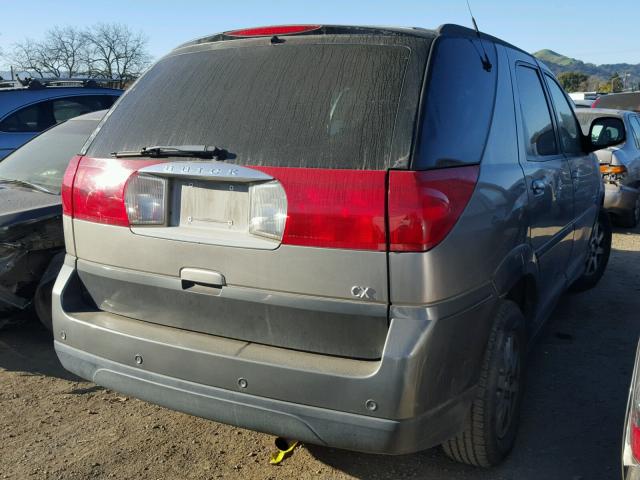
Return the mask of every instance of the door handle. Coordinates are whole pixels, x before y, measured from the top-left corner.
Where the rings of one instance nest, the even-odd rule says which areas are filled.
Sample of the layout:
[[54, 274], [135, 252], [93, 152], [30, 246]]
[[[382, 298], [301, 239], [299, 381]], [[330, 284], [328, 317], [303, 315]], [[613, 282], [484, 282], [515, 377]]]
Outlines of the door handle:
[[531, 185], [532, 193], [536, 196], [540, 196], [544, 194], [547, 186], [546, 182], [543, 180], [537, 179], [539, 180], [534, 180]]
[[183, 284], [183, 288], [188, 288], [194, 285], [198, 285], [206, 287], [221, 288], [226, 285], [226, 281], [224, 277], [221, 273], [214, 271], [195, 268], [182, 268], [180, 271], [180, 278]]

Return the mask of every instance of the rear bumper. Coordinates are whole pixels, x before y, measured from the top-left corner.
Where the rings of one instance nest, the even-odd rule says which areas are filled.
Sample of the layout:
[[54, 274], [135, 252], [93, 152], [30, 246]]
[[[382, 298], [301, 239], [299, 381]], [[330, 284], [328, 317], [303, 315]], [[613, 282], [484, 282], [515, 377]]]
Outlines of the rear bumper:
[[610, 183], [605, 183], [605, 187], [604, 208], [611, 213], [615, 215], [626, 215], [635, 208], [635, 204], [637, 197], [640, 192], [637, 189], [622, 185], [618, 185]]
[[[469, 307], [451, 314], [452, 305], [425, 308], [405, 307], [394, 312], [382, 358], [376, 361], [357, 360], [295, 351], [245, 342], [163, 326], [91, 309], [82, 298], [82, 285], [75, 269], [75, 258], [67, 257], [53, 291], [53, 318], [56, 351], [64, 367], [83, 378], [124, 393], [177, 410], [221, 422], [316, 444], [374, 453], [398, 454], [414, 452], [439, 444], [459, 432], [465, 421], [475, 390], [495, 298], [486, 288], [474, 293], [466, 301], [472, 303]], [[377, 408], [369, 409], [372, 400]]]
[[134, 368], [83, 352], [56, 341], [55, 346], [60, 361], [67, 370], [111, 389], [160, 405], [197, 416], [257, 431], [265, 432], [313, 444], [370, 452], [397, 454], [412, 452], [422, 445], [429, 446], [439, 443], [443, 434], [447, 437], [451, 425], [457, 425], [467, 412], [466, 402], [456, 401], [445, 407], [417, 418], [397, 421], [285, 402], [241, 393], [185, 381]]

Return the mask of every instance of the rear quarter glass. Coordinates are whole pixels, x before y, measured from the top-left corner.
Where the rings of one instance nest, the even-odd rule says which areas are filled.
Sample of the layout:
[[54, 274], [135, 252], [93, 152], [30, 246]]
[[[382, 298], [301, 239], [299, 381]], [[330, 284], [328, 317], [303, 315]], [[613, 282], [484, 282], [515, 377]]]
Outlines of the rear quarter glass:
[[[479, 163], [483, 153], [493, 114], [497, 74], [497, 63], [495, 45], [490, 41], [467, 38], [454, 38], [440, 37], [434, 46], [426, 90], [417, 151], [412, 167], [418, 170], [433, 168], [468, 165]], [[488, 70], [483, 67], [483, 57], [485, 52], [493, 66]]]
[[[150, 145], [186, 145], [203, 144], [223, 147], [235, 155], [233, 162], [241, 165], [353, 169], [385, 169], [397, 160], [390, 158], [395, 127], [412, 49], [402, 45], [384, 45], [296, 42], [277, 45], [262, 44], [239, 48], [240, 40], [222, 48], [203, 49], [168, 56], [152, 67], [122, 99], [107, 119], [87, 151], [87, 156], [104, 158], [114, 151], [137, 150]], [[406, 143], [410, 145], [413, 133], [409, 128], [395, 134], [407, 136]], [[416, 88], [412, 114], [415, 118], [419, 93]]]

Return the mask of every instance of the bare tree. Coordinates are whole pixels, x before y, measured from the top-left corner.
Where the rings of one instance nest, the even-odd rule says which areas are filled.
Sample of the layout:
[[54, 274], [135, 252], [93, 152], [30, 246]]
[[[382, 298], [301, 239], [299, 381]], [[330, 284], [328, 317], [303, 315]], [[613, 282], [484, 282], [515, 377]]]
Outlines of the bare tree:
[[79, 73], [75, 66], [79, 66], [74, 44], [77, 32], [72, 29], [61, 29], [57, 27], [47, 32], [44, 41], [37, 41], [28, 38], [21, 42], [14, 44], [14, 50], [12, 60], [18, 69], [29, 72], [34, 72], [42, 78], [46, 76], [61, 77], [64, 71], [69, 77]]
[[54, 70], [58, 72], [56, 77], [63, 73], [70, 78], [82, 73], [86, 70], [84, 63], [86, 56], [86, 40], [84, 32], [76, 28], [69, 26], [65, 27], [54, 27], [46, 33], [44, 42], [42, 42], [41, 47], [45, 52], [45, 56], [52, 65], [50, 69], [53, 73]]
[[11, 59], [12, 63], [16, 65], [18, 70], [34, 73], [43, 78], [47, 72], [42, 62], [42, 55], [40, 43], [28, 38], [22, 42], [14, 44], [14, 50]]
[[28, 38], [14, 45], [10, 60], [20, 70], [40, 77], [85, 76], [115, 80], [122, 87], [131, 79], [139, 75], [150, 64], [150, 57], [147, 50], [147, 38], [140, 32], [134, 32], [128, 26], [120, 24], [99, 24], [85, 30], [68, 26], [64, 27], [55, 27], [47, 31], [42, 41], [36, 41]]
[[129, 80], [139, 75], [150, 64], [150, 57], [147, 51], [147, 38], [140, 32], [133, 32], [128, 26], [121, 24], [106, 24], [102, 23], [91, 27], [85, 35], [87, 46], [87, 58], [88, 72], [93, 76], [118, 80], [121, 87]]

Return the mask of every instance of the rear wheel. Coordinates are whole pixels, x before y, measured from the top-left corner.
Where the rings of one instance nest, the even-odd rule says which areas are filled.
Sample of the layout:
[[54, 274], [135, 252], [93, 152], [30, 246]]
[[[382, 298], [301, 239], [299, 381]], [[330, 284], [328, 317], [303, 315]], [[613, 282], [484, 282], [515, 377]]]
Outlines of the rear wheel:
[[571, 287], [572, 291], [577, 292], [584, 291], [593, 288], [599, 281], [603, 275], [608, 263], [611, 248], [612, 234], [610, 219], [606, 211], [601, 210], [595, 223], [590, 237], [585, 265], [585, 271], [574, 283]]
[[524, 382], [526, 339], [524, 317], [516, 304], [511, 301], [503, 300], [498, 309], [485, 354], [476, 397], [472, 405], [465, 429], [458, 435], [443, 444], [444, 451], [451, 458], [460, 462], [476, 466], [488, 467], [496, 465], [506, 456], [513, 446], [516, 436]]

